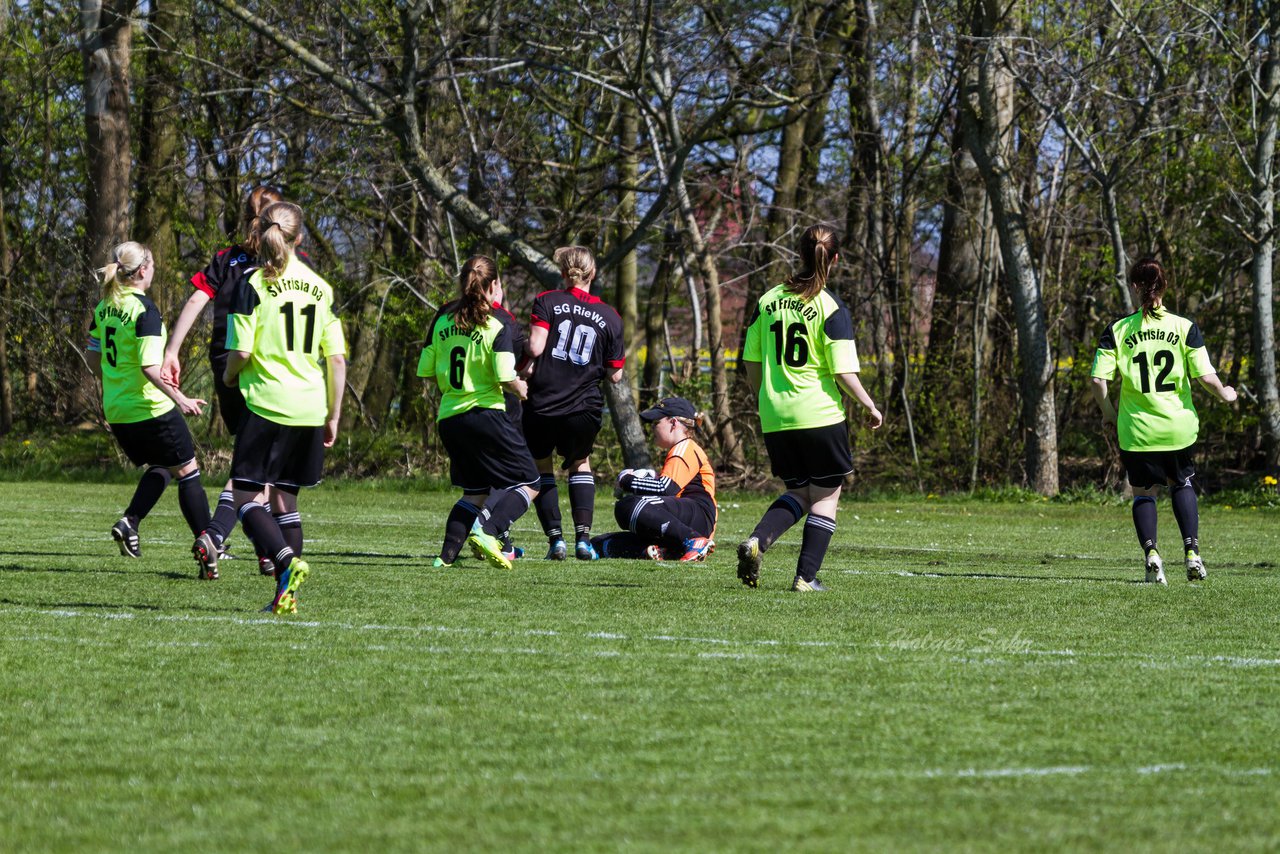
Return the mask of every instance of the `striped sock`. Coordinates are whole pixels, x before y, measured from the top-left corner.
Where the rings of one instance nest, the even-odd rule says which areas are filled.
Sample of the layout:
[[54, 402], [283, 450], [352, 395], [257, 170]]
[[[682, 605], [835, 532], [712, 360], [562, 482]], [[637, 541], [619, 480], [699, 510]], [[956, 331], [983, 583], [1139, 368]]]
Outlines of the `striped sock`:
[[278, 575], [288, 568], [290, 562], [295, 555], [292, 549], [288, 546], [276, 521], [267, 507], [254, 501], [249, 501], [240, 507], [238, 514], [240, 522], [246, 534], [263, 554], [270, 556]]
[[771, 504], [751, 535], [758, 540], [761, 552], [765, 551], [784, 533], [796, 524], [805, 514], [805, 510], [793, 496], [784, 493]]
[[836, 527], [835, 519], [810, 513], [803, 530], [802, 544], [797, 566], [797, 574], [807, 581], [813, 581], [823, 561]]
[[287, 513], [273, 514], [287, 545], [300, 557], [303, 553], [303, 537], [301, 517], [299, 512], [295, 511]]
[[596, 487], [594, 476], [588, 472], [569, 475], [568, 484], [571, 512], [575, 527], [576, 541], [589, 540], [592, 525]]
[[534, 500], [534, 506], [541, 525], [548, 540], [563, 539], [562, 522], [558, 501], [558, 490], [555, 475], [551, 473], [545, 473], [540, 475], [538, 496]]
[[216, 545], [221, 546], [233, 529], [236, 521], [236, 508], [234, 502], [233, 493], [229, 490], [223, 490], [220, 494], [209, 526], [207, 530], [215, 541]]
[[179, 479], [178, 484], [178, 499], [180, 509], [191, 530], [193, 536], [198, 536], [208, 528], [211, 520], [207, 496], [203, 488], [199, 469]]

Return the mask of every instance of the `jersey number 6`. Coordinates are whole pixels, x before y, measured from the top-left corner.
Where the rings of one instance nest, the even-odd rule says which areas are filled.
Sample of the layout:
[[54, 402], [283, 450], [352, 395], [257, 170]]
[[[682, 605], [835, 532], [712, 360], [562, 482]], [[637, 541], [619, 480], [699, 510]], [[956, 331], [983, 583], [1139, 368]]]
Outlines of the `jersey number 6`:
[[465, 357], [466, 355], [464, 347], [456, 347], [450, 352], [449, 369], [449, 382], [453, 389], [462, 391], [465, 374]]

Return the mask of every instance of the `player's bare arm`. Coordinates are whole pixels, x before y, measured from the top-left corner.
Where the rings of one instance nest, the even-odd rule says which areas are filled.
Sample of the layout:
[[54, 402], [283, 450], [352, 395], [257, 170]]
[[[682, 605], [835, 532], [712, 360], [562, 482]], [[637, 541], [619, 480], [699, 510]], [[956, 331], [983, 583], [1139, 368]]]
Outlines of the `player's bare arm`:
[[1222, 401], [1226, 403], [1230, 403], [1236, 401], [1238, 396], [1234, 387], [1223, 385], [1217, 373], [1208, 373], [1197, 378], [1201, 385], [1214, 394]]

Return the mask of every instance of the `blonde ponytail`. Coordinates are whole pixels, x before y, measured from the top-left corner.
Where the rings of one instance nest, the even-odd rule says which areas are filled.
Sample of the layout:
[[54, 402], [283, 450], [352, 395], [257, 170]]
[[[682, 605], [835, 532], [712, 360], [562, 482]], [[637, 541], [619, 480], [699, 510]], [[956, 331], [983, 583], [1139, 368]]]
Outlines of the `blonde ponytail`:
[[824, 225], [815, 225], [808, 228], [801, 236], [799, 250], [800, 257], [803, 268], [800, 273], [792, 275], [786, 282], [786, 290], [806, 301], [812, 299], [826, 287], [831, 268], [839, 252], [838, 237], [834, 230]]
[[559, 267], [567, 289], [577, 288], [588, 291], [597, 271], [594, 256], [588, 248], [581, 246], [558, 247], [554, 253], [553, 258]]
[[275, 279], [284, 271], [293, 255], [297, 239], [301, 232], [303, 217], [301, 209], [297, 205], [287, 202], [275, 202], [266, 206], [260, 213], [254, 224], [251, 241], [257, 246], [257, 255], [263, 266], [266, 278]]
[[132, 241], [128, 241], [115, 247], [112, 252], [111, 260], [102, 268], [98, 270], [103, 289], [103, 299], [118, 306], [123, 300], [125, 293], [129, 290], [131, 280], [141, 267], [152, 262], [152, 253], [145, 245]]

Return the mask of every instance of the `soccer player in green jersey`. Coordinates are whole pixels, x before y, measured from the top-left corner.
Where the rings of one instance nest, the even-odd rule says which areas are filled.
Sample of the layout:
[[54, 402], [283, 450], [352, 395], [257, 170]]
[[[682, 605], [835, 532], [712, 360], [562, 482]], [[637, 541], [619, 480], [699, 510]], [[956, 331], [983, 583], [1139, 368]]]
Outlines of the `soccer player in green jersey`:
[[738, 576], [746, 586], [757, 587], [763, 553], [788, 529], [808, 514], [792, 590], [806, 592], [826, 589], [816, 577], [833, 534], [843, 478], [853, 470], [841, 390], [849, 394], [869, 411], [873, 430], [882, 424], [881, 413], [858, 379], [859, 368], [850, 313], [839, 297], [825, 287], [838, 257], [838, 236], [827, 226], [815, 225], [805, 231], [798, 246], [803, 270], [761, 296], [753, 309], [742, 355], [749, 381], [758, 394], [759, 416], [774, 475], [780, 477], [788, 489], [772, 503], [749, 537], [738, 546]]
[[[114, 435], [133, 465], [148, 466], [124, 515], [111, 529], [123, 556], [140, 557], [138, 526], [157, 502], [172, 477], [177, 477], [179, 506], [194, 536], [204, 531], [210, 523], [208, 499], [203, 490], [191, 435], [182, 415], [199, 415], [205, 401], [186, 397], [179, 389], [162, 382], [160, 368], [165, 342], [165, 328], [158, 308], [146, 295], [154, 275], [154, 261], [148, 248], [133, 241], [115, 247], [111, 261], [101, 271], [105, 293], [92, 314], [87, 356], [91, 369], [102, 381], [104, 413]], [[200, 578], [217, 578], [206, 573], [202, 566]]]
[[277, 593], [267, 609], [277, 614], [296, 612], [297, 590], [310, 571], [303, 557], [303, 535], [297, 500], [301, 488], [317, 485], [322, 476], [324, 450], [336, 441], [346, 374], [346, 346], [342, 327], [333, 310], [333, 292], [329, 284], [296, 257], [295, 250], [302, 237], [303, 212], [292, 203], [278, 202], [264, 207], [254, 228], [263, 267], [241, 281], [230, 307], [227, 340], [228, 355], [223, 381], [239, 385], [249, 411], [237, 433], [231, 469], [234, 497], [243, 529], [261, 551], [273, 558]]
[[[192, 292], [175, 322], [165, 349], [160, 373], [167, 383], [180, 387], [182, 367], [179, 353], [186, 337], [206, 306], [213, 302], [212, 325], [208, 354], [221, 419], [231, 434], [236, 434], [248, 411], [239, 388], [220, 382], [227, 362], [226, 336], [230, 304], [240, 282], [260, 266], [253, 228], [261, 210], [269, 204], [285, 200], [279, 190], [268, 186], [256, 186], [245, 196], [242, 211], [242, 232], [245, 236], [244, 241], [219, 250], [205, 268], [191, 276]], [[230, 557], [225, 550], [224, 542], [234, 527], [237, 508], [234, 501], [232, 483], [228, 480], [219, 496], [208, 531], [209, 538], [198, 540], [194, 547], [197, 559], [203, 566], [216, 565], [218, 559]], [[274, 564], [269, 556], [258, 554], [258, 568], [263, 575], [274, 575]]]
[[537, 493], [539, 474], [521, 431], [507, 415], [504, 388], [524, 400], [528, 385], [517, 376], [514, 323], [505, 322], [493, 307], [502, 292], [495, 263], [485, 255], [468, 258], [459, 275], [460, 298], [444, 306], [430, 324], [417, 369], [418, 376], [435, 380], [441, 393], [437, 426], [450, 460], [451, 482], [464, 493], [448, 515], [444, 540], [435, 566], [452, 566], [464, 541], [469, 542], [477, 556], [503, 569], [512, 568], [499, 539], [508, 532], [513, 522], [526, 512]]
[[[1138, 540], [1144, 552], [1145, 578], [1148, 583], [1167, 584], [1157, 546], [1156, 487], [1168, 484], [1175, 518], [1182, 533], [1187, 580], [1196, 582], [1207, 576], [1199, 551], [1197, 501], [1192, 481], [1195, 474], [1193, 448], [1198, 436], [1199, 419], [1192, 401], [1190, 379], [1194, 379], [1224, 402], [1236, 401], [1235, 389], [1222, 384], [1209, 359], [1200, 330], [1195, 323], [1162, 308], [1168, 281], [1158, 261], [1145, 257], [1130, 270], [1130, 283], [1142, 309], [1109, 325], [1101, 337], [1092, 368], [1092, 392], [1102, 412], [1104, 423], [1117, 428], [1121, 457], [1134, 495], [1132, 513]], [[1108, 382], [1119, 372], [1121, 379], [1118, 413], [1108, 396]]]

